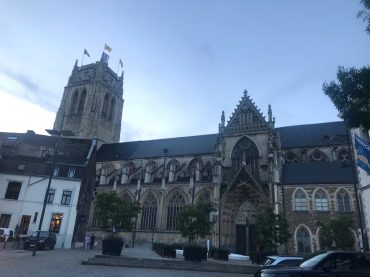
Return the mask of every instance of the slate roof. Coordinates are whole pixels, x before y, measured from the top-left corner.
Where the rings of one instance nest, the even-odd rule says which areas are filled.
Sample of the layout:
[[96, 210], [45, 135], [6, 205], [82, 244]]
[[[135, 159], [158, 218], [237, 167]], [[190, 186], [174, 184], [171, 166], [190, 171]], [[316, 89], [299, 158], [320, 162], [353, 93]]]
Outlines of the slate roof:
[[[216, 143], [218, 134], [210, 134], [208, 135], [204, 135], [185, 137], [172, 138], [164, 139], [118, 143], [110, 144], [104, 144], [99, 150], [97, 156], [97, 161], [105, 161], [124, 160], [146, 158], [153, 158], [165, 156], [169, 157], [174, 156], [200, 155], [203, 154], [216, 154]], [[164, 154], [164, 149], [167, 149], [167, 154]]]
[[316, 162], [314, 163], [300, 163], [284, 164], [283, 169], [283, 178], [282, 182], [284, 185], [297, 184], [350, 184], [354, 182], [352, 168], [349, 163], [337, 162]]
[[290, 126], [277, 128], [278, 133], [280, 134], [281, 145], [282, 149], [291, 148], [322, 146], [340, 144], [347, 144], [347, 133], [345, 123], [341, 121], [337, 122], [333, 122], [313, 124]]

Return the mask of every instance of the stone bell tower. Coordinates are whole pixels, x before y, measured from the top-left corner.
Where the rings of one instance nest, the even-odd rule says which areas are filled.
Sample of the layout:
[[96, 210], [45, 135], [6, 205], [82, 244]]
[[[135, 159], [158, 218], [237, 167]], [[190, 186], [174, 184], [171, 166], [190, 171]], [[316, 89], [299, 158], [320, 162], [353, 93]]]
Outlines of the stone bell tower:
[[62, 99], [55, 120], [53, 130], [60, 130], [63, 123], [62, 131], [72, 131], [75, 137], [89, 139], [96, 138], [107, 143], [119, 142], [120, 138], [121, 125], [123, 105], [123, 71], [120, 77], [108, 67], [108, 62], [109, 56], [103, 51], [101, 60], [95, 63], [84, 65], [79, 67], [76, 62], [64, 91]]

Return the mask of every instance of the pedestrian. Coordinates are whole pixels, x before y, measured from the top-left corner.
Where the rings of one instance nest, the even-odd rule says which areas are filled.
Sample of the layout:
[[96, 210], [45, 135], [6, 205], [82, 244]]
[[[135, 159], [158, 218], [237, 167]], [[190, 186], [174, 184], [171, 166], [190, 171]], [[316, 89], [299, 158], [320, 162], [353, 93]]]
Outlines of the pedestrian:
[[92, 233], [90, 237], [90, 249], [92, 250], [94, 246], [95, 239], [95, 235]]
[[84, 248], [86, 250], [90, 249], [90, 245], [91, 239], [89, 234], [88, 233], [85, 235]]

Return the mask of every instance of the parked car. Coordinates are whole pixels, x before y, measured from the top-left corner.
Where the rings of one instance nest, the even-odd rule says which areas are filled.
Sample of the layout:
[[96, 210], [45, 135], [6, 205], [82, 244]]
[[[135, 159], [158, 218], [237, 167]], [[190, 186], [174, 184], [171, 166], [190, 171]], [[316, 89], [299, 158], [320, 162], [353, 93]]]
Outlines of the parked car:
[[304, 259], [303, 257], [295, 256], [280, 256], [275, 255], [271, 256], [267, 256], [265, 260], [260, 266], [260, 267], [254, 275], [256, 277], [260, 277], [261, 275], [261, 271], [264, 269], [279, 267], [297, 267], [302, 263]]
[[307, 260], [295, 268], [286, 268], [264, 269], [261, 273], [261, 277], [333, 277], [331, 276], [340, 277], [348, 276], [359, 277], [370, 277], [370, 253], [342, 251], [329, 251], [318, 255], [317, 255]]
[[45, 248], [54, 249], [56, 241], [56, 236], [54, 232], [48, 231], [36, 231], [30, 236], [25, 239], [24, 244], [24, 248], [25, 250], [34, 248], [37, 240], [37, 236], [38, 232], [40, 232], [38, 244], [38, 249], [40, 250], [44, 250]]
[[5, 238], [6, 241], [9, 237], [13, 237], [14, 235], [14, 230], [9, 228], [0, 228], [0, 237], [1, 237]]

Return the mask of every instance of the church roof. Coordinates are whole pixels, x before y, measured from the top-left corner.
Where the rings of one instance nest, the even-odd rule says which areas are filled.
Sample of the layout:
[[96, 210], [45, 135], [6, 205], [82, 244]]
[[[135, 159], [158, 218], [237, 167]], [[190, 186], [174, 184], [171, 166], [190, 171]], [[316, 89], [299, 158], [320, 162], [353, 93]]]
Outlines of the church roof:
[[[104, 144], [99, 150], [97, 156], [97, 161], [127, 160], [131, 159], [152, 158], [166, 156], [184, 156], [189, 155], [212, 154], [216, 154], [216, 143], [218, 134], [211, 134], [207, 135], [204, 135], [164, 139], [118, 143], [110, 144]], [[165, 149], [167, 149], [167, 153], [163, 154]]]
[[283, 169], [283, 178], [282, 182], [284, 185], [297, 184], [350, 184], [354, 182], [353, 173], [350, 164], [346, 164], [342, 162], [317, 162], [313, 163], [300, 163], [284, 164]]
[[347, 144], [347, 133], [345, 123], [341, 121], [333, 122], [313, 124], [290, 126], [277, 128], [278, 134], [279, 132], [281, 142], [281, 146], [283, 149], [288, 148], [311, 147], [316, 146], [322, 146], [340, 144]]

